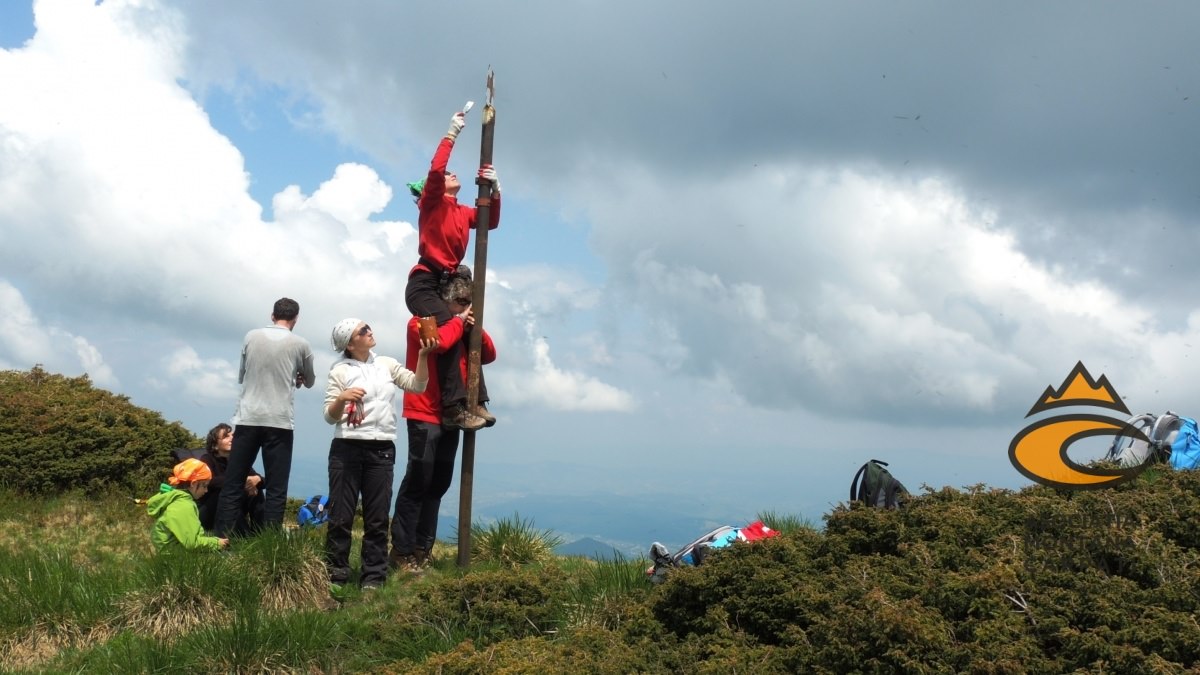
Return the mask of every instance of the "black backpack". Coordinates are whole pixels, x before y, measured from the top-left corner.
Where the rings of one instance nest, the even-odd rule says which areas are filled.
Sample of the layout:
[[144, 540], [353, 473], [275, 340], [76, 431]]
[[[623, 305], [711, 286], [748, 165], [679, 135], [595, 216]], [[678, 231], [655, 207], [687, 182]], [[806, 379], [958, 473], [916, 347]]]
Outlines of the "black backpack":
[[174, 463], [177, 464], [187, 459], [200, 459], [206, 452], [205, 448], [179, 448], [171, 450], [170, 454]]
[[863, 502], [868, 507], [893, 509], [899, 507], [909, 495], [907, 489], [886, 470], [887, 463], [873, 459], [862, 466], [857, 472], [852, 480], [850, 488], [850, 500]]

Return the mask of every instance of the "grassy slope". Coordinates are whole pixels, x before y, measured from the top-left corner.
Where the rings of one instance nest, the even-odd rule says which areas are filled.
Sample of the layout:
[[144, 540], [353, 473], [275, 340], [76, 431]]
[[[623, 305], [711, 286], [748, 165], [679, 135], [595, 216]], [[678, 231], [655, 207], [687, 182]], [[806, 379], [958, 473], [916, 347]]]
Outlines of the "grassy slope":
[[679, 570], [664, 586], [650, 587], [642, 577], [645, 561], [596, 562], [543, 556], [553, 536], [515, 521], [474, 558], [479, 561], [465, 572], [454, 567], [454, 549], [439, 544], [437, 563], [425, 576], [396, 576], [380, 591], [347, 590], [332, 600], [319, 567], [320, 532], [264, 536], [238, 545], [232, 553], [165, 561], [152, 555], [148, 542], [149, 519], [127, 500], [71, 497], [31, 501], [0, 495], [0, 669], [39, 671], [108, 671], [527, 672], [970, 672], [1196, 672], [1200, 663], [1200, 472], [1170, 473], [1112, 490], [1068, 494], [1035, 487], [1016, 494], [982, 489], [929, 491], [900, 512], [837, 508], [818, 533], [796, 518], [785, 536], [715, 554], [703, 568]]

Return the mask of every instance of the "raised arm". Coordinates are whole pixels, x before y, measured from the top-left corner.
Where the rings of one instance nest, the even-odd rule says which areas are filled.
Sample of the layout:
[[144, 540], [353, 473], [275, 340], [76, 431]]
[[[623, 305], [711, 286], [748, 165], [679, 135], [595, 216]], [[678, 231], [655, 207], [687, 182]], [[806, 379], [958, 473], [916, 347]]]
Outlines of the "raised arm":
[[465, 116], [461, 111], [452, 116], [450, 127], [445, 136], [441, 139], [431, 162], [430, 170], [426, 178], [419, 202], [419, 208], [424, 208], [426, 204], [439, 204], [445, 194], [445, 174], [457, 135], [465, 125]]
[[428, 383], [428, 355], [435, 350], [439, 341], [435, 339], [426, 340], [422, 338], [415, 365], [415, 371], [410, 371], [397, 361], [393, 361], [390, 365], [390, 372], [394, 384], [405, 391], [418, 394], [424, 392]]

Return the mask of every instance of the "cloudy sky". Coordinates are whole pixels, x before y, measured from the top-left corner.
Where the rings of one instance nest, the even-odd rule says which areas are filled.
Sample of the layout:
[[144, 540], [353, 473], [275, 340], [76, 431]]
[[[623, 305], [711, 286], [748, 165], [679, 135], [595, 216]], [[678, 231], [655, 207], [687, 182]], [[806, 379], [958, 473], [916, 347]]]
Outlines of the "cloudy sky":
[[[422, 175], [453, 110], [483, 97], [487, 67], [496, 70], [496, 159], [505, 197], [502, 225], [490, 238], [485, 322], [501, 354], [487, 372], [499, 426], [478, 434], [477, 508], [530, 494], [662, 495], [736, 520], [767, 508], [817, 518], [845, 496], [850, 475], [866, 458], [885, 458], [908, 486], [1027, 485], [1007, 461], [1007, 447], [1036, 398], [1082, 360], [1094, 375], [1106, 374], [1133, 410], [1198, 413], [1200, 276], [1191, 269], [1200, 240], [1200, 58], [1196, 3], [983, 2], [610, 2], [439, 3], [189, 0], [41, 0], [0, 4], [0, 365], [81, 374], [201, 433], [234, 412], [238, 352], [246, 330], [266, 324], [273, 300], [286, 294], [302, 303], [297, 333], [311, 341], [322, 373], [333, 359], [328, 331], [343, 316], [361, 317], [376, 328], [380, 353], [403, 355], [404, 280], [415, 259], [415, 208], [402, 185]], [[296, 497], [323, 490], [330, 429], [319, 418], [322, 384], [298, 394]], [[466, 176], [479, 160], [478, 106], [450, 164]]]

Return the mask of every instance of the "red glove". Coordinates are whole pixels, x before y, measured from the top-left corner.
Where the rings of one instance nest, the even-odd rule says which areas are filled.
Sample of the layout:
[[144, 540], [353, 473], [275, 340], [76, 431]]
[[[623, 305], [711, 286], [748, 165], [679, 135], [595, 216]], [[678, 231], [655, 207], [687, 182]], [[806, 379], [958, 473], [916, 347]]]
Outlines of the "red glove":
[[358, 405], [353, 401], [349, 401], [346, 406], [347, 424], [350, 426], [357, 426], [363, 423], [365, 416], [365, 414], [362, 407]]

